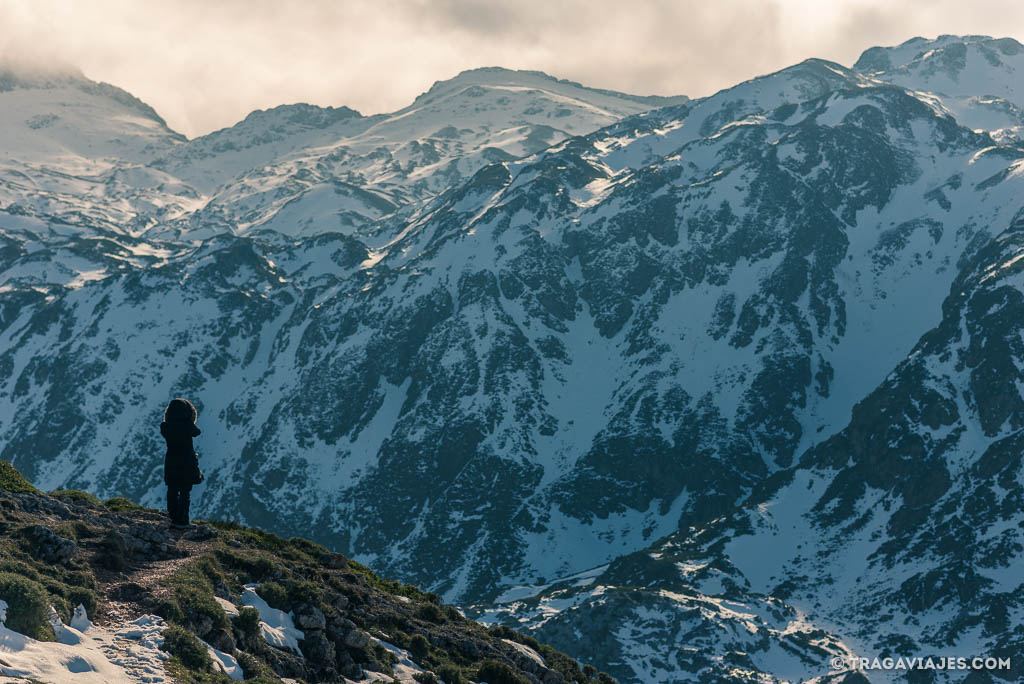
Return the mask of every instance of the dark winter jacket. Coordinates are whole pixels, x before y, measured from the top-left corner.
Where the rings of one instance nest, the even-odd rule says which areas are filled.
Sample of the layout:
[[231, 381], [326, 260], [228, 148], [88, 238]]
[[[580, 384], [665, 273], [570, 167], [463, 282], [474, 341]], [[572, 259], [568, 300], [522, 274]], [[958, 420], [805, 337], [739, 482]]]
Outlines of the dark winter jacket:
[[160, 427], [161, 433], [167, 444], [164, 475], [165, 483], [170, 486], [180, 486], [196, 484], [201, 478], [198, 461], [198, 457], [193, 447], [192, 438], [200, 434], [199, 428], [190, 421], [171, 420], [162, 422]]

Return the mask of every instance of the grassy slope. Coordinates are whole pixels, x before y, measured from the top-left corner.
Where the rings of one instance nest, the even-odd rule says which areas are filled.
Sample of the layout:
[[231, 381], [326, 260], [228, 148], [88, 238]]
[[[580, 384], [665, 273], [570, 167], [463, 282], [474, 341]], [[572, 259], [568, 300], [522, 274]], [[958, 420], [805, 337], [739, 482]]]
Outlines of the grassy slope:
[[[97, 622], [135, 617], [152, 611], [170, 622], [164, 647], [174, 655], [168, 667], [177, 680], [188, 682], [229, 682], [223, 674], [213, 672], [199, 637], [233, 651], [251, 682], [279, 681], [281, 675], [308, 681], [338, 681], [341, 673], [360, 667], [389, 673], [395, 656], [372, 640], [362, 646], [352, 633], [367, 633], [412, 652], [415, 663], [449, 683], [485, 679], [492, 684], [513, 684], [558, 681], [603, 684], [614, 680], [506, 627], [487, 628], [462, 616], [454, 607], [443, 605], [438, 596], [377, 575], [368, 568], [302, 538], [287, 539], [231, 523], [209, 522], [182, 536], [170, 536], [164, 515], [121, 498], [101, 502], [88, 493], [62, 490], [48, 494], [37, 491], [10, 464], [0, 461], [0, 598], [28, 595], [50, 602], [67, 622], [75, 605], [82, 603]], [[214, 596], [236, 602], [246, 584], [259, 584], [259, 594], [272, 606], [298, 614], [319, 612], [328, 626], [323, 632], [307, 631], [303, 659], [269, 647], [259, 634], [253, 611], [243, 610], [239, 618], [229, 619]], [[78, 551], [65, 563], [39, 558], [39, 545], [33, 536], [40, 525], [77, 544]], [[526, 644], [541, 653], [550, 671], [537, 670], [505, 640]], [[44, 620], [25, 628], [39, 638], [53, 638]], [[25, 586], [4, 589], [3, 577], [24, 578]], [[28, 605], [23, 614], [37, 614]]]

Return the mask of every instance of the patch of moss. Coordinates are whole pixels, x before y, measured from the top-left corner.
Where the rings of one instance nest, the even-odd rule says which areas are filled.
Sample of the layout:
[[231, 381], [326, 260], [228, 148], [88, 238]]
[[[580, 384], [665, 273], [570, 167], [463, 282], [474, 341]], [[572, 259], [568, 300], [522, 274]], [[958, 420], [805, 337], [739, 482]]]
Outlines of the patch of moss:
[[7, 461], [0, 460], [0, 488], [12, 493], [29, 492], [38, 492], [38, 490], [15, 468]]
[[60, 498], [67, 499], [72, 501], [92, 504], [98, 506], [103, 505], [97, 497], [90, 493], [84, 491], [71, 489], [59, 489], [51, 492], [52, 495]]
[[142, 506], [124, 497], [114, 497], [104, 501], [103, 506], [112, 512], [121, 514], [144, 511], [149, 512], [155, 512], [155, 509], [150, 509]]

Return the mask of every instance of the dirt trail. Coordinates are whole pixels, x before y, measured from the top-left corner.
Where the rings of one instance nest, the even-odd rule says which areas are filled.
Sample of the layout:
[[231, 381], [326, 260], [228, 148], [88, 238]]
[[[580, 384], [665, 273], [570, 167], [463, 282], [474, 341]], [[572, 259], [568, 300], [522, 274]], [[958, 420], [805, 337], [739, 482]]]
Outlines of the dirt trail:
[[[106, 577], [98, 578], [98, 592], [99, 598], [95, 620], [98, 625], [123, 625], [151, 612], [154, 605], [170, 597], [172, 590], [165, 585], [165, 580], [211, 547], [211, 540], [217, 536], [208, 534], [213, 530], [204, 526], [197, 526], [184, 531], [171, 530], [172, 548], [182, 555], [178, 557], [130, 563], [123, 573], [111, 573]], [[154, 527], [163, 528], [158, 522]]]
[[[163, 652], [155, 655], [153, 651], [159, 651], [159, 643], [146, 625], [157, 625], [156, 635], [162, 630], [163, 621], [158, 618], [144, 618], [142, 629], [136, 621], [152, 613], [158, 603], [171, 597], [171, 590], [164, 582], [181, 568], [209, 549], [216, 535], [209, 527], [197, 526], [185, 531], [169, 530], [169, 544], [171, 553], [181, 554], [177, 557], [130, 562], [123, 572], [107, 572], [97, 579], [98, 603], [95, 616], [90, 616], [97, 626], [103, 629], [108, 636], [102, 639], [100, 647], [110, 662], [122, 667], [128, 680], [140, 684], [162, 684], [171, 680], [163, 665]], [[146, 521], [155, 533], [161, 533], [168, 528], [160, 521]]]

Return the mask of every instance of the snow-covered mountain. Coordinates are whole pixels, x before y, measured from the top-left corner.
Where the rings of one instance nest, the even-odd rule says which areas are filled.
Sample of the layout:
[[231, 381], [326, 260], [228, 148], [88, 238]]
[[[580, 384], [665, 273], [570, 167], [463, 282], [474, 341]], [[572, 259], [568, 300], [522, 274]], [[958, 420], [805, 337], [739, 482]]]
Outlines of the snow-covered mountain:
[[967, 127], [987, 131], [997, 139], [1011, 142], [1024, 140], [1024, 49], [1015, 39], [995, 39], [985, 36], [946, 36], [931, 41], [916, 37], [895, 48], [876, 47], [866, 51], [855, 65], [855, 69], [876, 78], [914, 90], [927, 92]]
[[487, 68], [463, 72], [451, 80], [438, 82], [409, 106], [392, 114], [364, 117], [350, 109], [292, 105], [253, 113], [235, 126], [200, 138], [172, 151], [153, 165], [188, 181], [210, 198], [204, 208], [189, 217], [188, 232], [194, 238], [197, 228], [207, 228], [207, 234], [227, 228], [238, 234], [265, 228], [291, 235], [353, 230], [460, 183], [485, 164], [514, 159], [659, 105], [685, 102], [687, 98], [638, 97], [588, 88], [539, 73]]
[[852, 69], [813, 59], [698, 100], [659, 100], [598, 91], [532, 72], [480, 69], [437, 84], [400, 113], [364, 117], [351, 110], [295, 105], [252, 114], [233, 128], [187, 142], [169, 132], [134, 157], [94, 153], [108, 180], [66, 172], [56, 187], [41, 181], [57, 161], [4, 172], [0, 301], [0, 454], [44, 487], [73, 486], [159, 504], [163, 448], [154, 429], [168, 396], [188, 395], [200, 406], [200, 452], [208, 480], [195, 494], [202, 512], [318, 539], [383, 571], [471, 604], [480, 618], [520, 624], [626, 681], [779, 681], [828, 675], [830, 656], [1004, 654], [1019, 646], [1021, 577], [1020, 450], [1019, 258], [1024, 160], [1012, 119], [982, 117], [993, 97], [1017, 107], [1016, 41], [947, 37], [867, 51]]
[[[508, 592], [496, 606], [478, 606], [471, 613], [480, 619], [531, 627], [539, 636], [574, 646], [580, 657], [593, 652], [626, 677], [646, 682], [715, 677], [753, 681], [765, 676], [793, 681], [829, 672], [831, 657], [956, 658], [993, 657], [1009, 662], [991, 671], [1000, 680], [1019, 681], [1021, 641], [1021, 452], [1024, 411], [1021, 394], [1024, 212], [963, 263], [942, 305], [942, 317], [874, 391], [856, 405], [848, 426], [804, 453], [799, 463], [768, 478], [739, 508], [700, 527], [670, 535], [645, 550], [565, 580]], [[870, 672], [870, 681], [906, 681], [907, 671]], [[939, 679], [962, 679], [966, 672], [952, 672]], [[579, 629], [579, 625], [600, 625], [605, 631]]]

